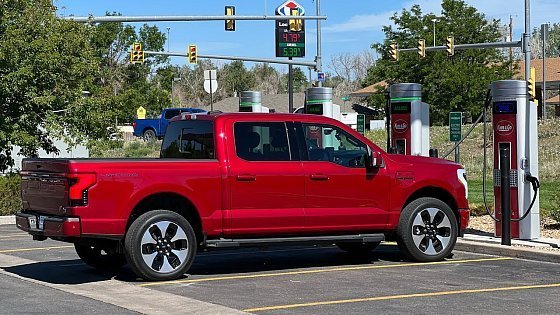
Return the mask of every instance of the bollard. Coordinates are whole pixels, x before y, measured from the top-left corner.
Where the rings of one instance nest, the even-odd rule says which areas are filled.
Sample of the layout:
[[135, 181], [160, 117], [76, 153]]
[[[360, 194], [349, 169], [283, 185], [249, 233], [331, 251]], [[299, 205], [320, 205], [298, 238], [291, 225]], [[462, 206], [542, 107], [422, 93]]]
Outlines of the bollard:
[[499, 152], [500, 162], [501, 196], [500, 194], [501, 202], [501, 208], [502, 212], [501, 216], [502, 226], [502, 235], [501, 244], [504, 245], [511, 246], [511, 241], [510, 224], [511, 216], [510, 193], [510, 150], [509, 145], [505, 144], [501, 144]]

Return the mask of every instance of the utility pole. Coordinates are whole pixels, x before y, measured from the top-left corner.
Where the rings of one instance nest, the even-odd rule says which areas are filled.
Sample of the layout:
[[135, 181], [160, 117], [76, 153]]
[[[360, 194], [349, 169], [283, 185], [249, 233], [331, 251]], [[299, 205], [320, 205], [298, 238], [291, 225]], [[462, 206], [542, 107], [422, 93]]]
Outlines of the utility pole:
[[542, 50], [542, 83], [543, 81], [542, 88], [542, 119], [546, 120], [547, 117], [546, 112], [546, 57], [546, 43], [548, 35], [548, 24], [541, 24]]
[[168, 45], [167, 50], [169, 53], [170, 49], [169, 47], [170, 43], [170, 27], [167, 27], [167, 36], [168, 34], [167, 39]]
[[[292, 113], [293, 111], [293, 68], [292, 64], [289, 64], [288, 67], [288, 84], [289, 104], [289, 113]], [[292, 60], [292, 57], [289, 57], [289, 60]]]
[[[317, 47], [316, 66], [316, 71], [317, 73], [322, 72], [321, 47], [321, 23], [319, 19], [317, 19]], [[315, 0], [316, 4], [316, 13], [318, 17], [320, 13], [320, 0]], [[322, 82], [318, 80], [318, 87], [322, 87]]]
[[[513, 17], [514, 16], [510, 15], [509, 30], [509, 41], [513, 41]], [[509, 60], [510, 64], [509, 69], [511, 71], [513, 71], [513, 48], [510, 47], [509, 50]]]

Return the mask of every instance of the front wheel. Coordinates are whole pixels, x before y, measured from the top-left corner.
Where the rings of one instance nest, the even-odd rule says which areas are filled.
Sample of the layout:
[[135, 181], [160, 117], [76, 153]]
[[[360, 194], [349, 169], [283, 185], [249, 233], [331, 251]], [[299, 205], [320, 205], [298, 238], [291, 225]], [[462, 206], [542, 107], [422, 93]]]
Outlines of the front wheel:
[[449, 206], [440, 200], [433, 198], [424, 197], [416, 200], [407, 205], [401, 213], [397, 230], [397, 242], [401, 250], [408, 256], [418, 261], [428, 262], [441, 260], [449, 256], [455, 245], [458, 233], [458, 223], [455, 215]]
[[126, 257], [133, 271], [139, 276], [147, 280], [159, 281], [176, 279], [185, 274], [192, 264], [194, 259], [197, 248], [195, 232], [189, 222], [183, 217], [175, 212], [164, 210], [154, 210], [139, 216], [131, 225], [125, 237], [125, 251]]

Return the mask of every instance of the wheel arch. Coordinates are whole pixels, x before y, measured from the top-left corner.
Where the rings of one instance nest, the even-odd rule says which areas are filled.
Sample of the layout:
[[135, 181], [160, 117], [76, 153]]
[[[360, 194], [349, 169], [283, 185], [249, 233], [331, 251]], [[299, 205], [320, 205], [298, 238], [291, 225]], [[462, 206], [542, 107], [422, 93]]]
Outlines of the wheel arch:
[[460, 227], [460, 215], [458, 210], [458, 206], [456, 201], [452, 194], [447, 190], [443, 188], [435, 186], [426, 186], [428, 187], [423, 187], [413, 192], [407, 199], [403, 205], [401, 211], [409, 204], [413, 201], [423, 197], [429, 197], [434, 198], [440, 200], [448, 205], [456, 216], [457, 223]]
[[193, 202], [184, 196], [174, 192], [159, 192], [147, 196], [140, 200], [133, 208], [127, 221], [126, 230], [127, 231], [132, 223], [140, 216], [145, 213], [155, 210], [167, 210], [172, 211], [184, 217], [193, 226], [198, 243], [202, 242], [204, 237], [202, 230], [202, 221], [197, 209]]

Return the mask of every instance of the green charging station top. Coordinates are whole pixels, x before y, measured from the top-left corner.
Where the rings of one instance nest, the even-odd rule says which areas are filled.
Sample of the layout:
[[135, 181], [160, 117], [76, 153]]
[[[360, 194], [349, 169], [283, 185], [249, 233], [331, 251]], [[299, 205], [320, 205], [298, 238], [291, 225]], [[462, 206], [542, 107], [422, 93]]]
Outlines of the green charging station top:
[[240, 105], [260, 105], [261, 103], [261, 92], [259, 91], [241, 91], [239, 94], [239, 99]]
[[408, 102], [416, 100], [421, 100], [422, 96], [422, 85], [417, 83], [397, 83], [399, 84], [394, 84], [390, 86], [390, 94], [391, 102]]
[[330, 87], [313, 87], [308, 89], [307, 90], [306, 94], [307, 93], [306, 97], [308, 103], [313, 103], [319, 101], [332, 101], [333, 95], [333, 89]]
[[520, 80], [499, 80], [491, 83], [492, 98], [494, 102], [498, 101], [514, 99], [527, 97], [527, 85], [526, 81]]

